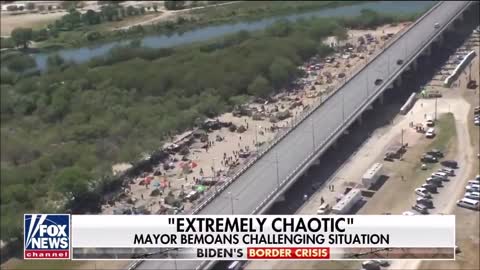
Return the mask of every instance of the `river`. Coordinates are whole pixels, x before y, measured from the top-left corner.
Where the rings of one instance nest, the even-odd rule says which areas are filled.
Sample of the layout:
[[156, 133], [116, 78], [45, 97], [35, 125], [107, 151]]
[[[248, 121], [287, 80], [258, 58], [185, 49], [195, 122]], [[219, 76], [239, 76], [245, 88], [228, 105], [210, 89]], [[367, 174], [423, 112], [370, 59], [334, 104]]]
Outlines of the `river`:
[[[250, 31], [254, 31], [263, 29], [271, 25], [281, 19], [292, 21], [302, 18], [319, 17], [331, 17], [354, 16], [359, 15], [362, 9], [369, 9], [383, 13], [414, 13], [424, 11], [435, 3], [431, 1], [384, 1], [380, 2], [369, 2], [362, 4], [325, 9], [297, 14], [277, 16], [250, 22], [241, 22], [210, 26], [200, 28], [182, 33], [178, 33], [171, 35], [164, 35], [166, 34], [146, 36], [141, 39], [141, 45], [146, 47], [155, 48], [162, 48], [169, 47], [207, 40], [243, 30]], [[65, 49], [58, 50], [53, 52], [32, 54], [40, 70], [45, 70], [48, 56], [56, 53], [66, 60], [78, 63], [82, 63], [96, 57], [104, 55], [116, 46], [126, 45], [133, 40], [124, 40], [106, 43], [93, 47], [85, 47]]]

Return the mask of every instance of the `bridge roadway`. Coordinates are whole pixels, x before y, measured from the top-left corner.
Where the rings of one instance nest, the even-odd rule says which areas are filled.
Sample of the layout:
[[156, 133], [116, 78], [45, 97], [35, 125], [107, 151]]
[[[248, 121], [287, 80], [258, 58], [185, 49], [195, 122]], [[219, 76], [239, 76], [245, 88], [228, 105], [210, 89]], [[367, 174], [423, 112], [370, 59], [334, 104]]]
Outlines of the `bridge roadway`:
[[[326, 141], [331, 142], [347, 121], [352, 120], [375, 100], [378, 95], [386, 89], [408, 64], [412, 60], [416, 58], [423, 48], [430, 43], [439, 32], [444, 30], [449, 23], [468, 5], [468, 1], [449, 1], [440, 3], [434, 7], [414, 25], [381, 53], [308, 117], [249, 168], [220, 194], [197, 213], [202, 215], [221, 214], [231, 214], [233, 209], [234, 214], [259, 214], [259, 205], [263, 205], [277, 189], [279, 182], [284, 185], [295, 176], [299, 176], [299, 170], [317, 154], [327, 148]], [[136, 269], [194, 269], [199, 266], [200, 261], [144, 261]], [[383, 85], [375, 86], [374, 81], [379, 78], [383, 79]], [[402, 67], [396, 63], [399, 58], [405, 61]], [[442, 26], [438, 30], [433, 26], [437, 22]]]

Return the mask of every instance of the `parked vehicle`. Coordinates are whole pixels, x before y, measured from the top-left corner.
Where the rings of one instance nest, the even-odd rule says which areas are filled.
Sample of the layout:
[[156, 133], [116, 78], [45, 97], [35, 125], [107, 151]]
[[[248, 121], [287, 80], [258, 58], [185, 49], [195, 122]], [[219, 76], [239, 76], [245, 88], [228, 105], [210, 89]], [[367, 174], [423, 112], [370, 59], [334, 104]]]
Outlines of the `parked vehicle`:
[[381, 266], [383, 267], [387, 267], [391, 264], [386, 260], [372, 260], [377, 263]]
[[426, 189], [428, 192], [433, 193], [438, 193], [437, 186], [435, 184], [425, 183], [427, 184], [423, 184], [421, 187]]
[[439, 158], [443, 158], [444, 156], [444, 155], [440, 150], [436, 149], [433, 149], [427, 152], [426, 153], [426, 154]]
[[421, 158], [420, 160], [421, 162], [434, 163], [438, 162], [438, 159], [435, 157], [431, 155], [424, 154]]
[[324, 215], [329, 213], [331, 209], [330, 205], [328, 203], [324, 203], [318, 208], [317, 213], [317, 215]]
[[433, 128], [429, 128], [426, 133], [426, 135], [425, 133], [426, 138], [431, 138], [435, 137], [436, 133], [435, 134], [435, 129]]
[[440, 28], [440, 24], [438, 22], [434, 24], [434, 28], [436, 29]]
[[411, 209], [415, 210], [421, 214], [428, 214], [428, 210], [426, 206], [421, 204], [417, 204], [411, 207], [413, 208]]
[[378, 180], [382, 174], [383, 163], [375, 163], [365, 172], [362, 178], [362, 182], [365, 187], [367, 188], [371, 188]]
[[458, 162], [453, 160], [445, 160], [441, 162], [440, 162], [443, 166], [455, 169], [458, 168]]
[[480, 184], [480, 181], [475, 179], [471, 180], [470, 179], [467, 183], [467, 185], [478, 184]]
[[480, 200], [480, 192], [467, 192], [464, 197], [470, 199], [478, 201]]
[[433, 208], [433, 201], [429, 199], [421, 197], [418, 197], [416, 200], [417, 205], [420, 204], [426, 206], [428, 208]]
[[437, 171], [440, 172], [442, 172], [447, 174], [449, 176], [455, 176], [455, 171], [453, 169], [449, 168], [441, 168]]
[[430, 177], [426, 179], [426, 183], [429, 184], [437, 186], [435, 187], [439, 187], [443, 186], [442, 181], [442, 179], [433, 177]]
[[465, 189], [469, 192], [478, 191], [476, 192], [480, 191], [480, 185], [467, 185]]
[[380, 264], [372, 260], [368, 260], [370, 261], [366, 261], [362, 262], [362, 269], [365, 270], [381, 270], [381, 268]]
[[426, 123], [426, 124], [428, 127], [432, 127], [436, 124], [435, 123], [431, 116], [429, 116], [431, 115], [427, 116]]
[[416, 190], [415, 188], [415, 193], [420, 196], [431, 199], [432, 197], [430, 193], [424, 188], [417, 188]]
[[457, 203], [458, 206], [474, 210], [480, 210], [480, 206], [479, 201], [466, 198], [461, 198], [463, 199], [458, 200]]
[[436, 173], [432, 173], [432, 177], [436, 176], [446, 178], [448, 177], [448, 174], [443, 172], [434, 172]]

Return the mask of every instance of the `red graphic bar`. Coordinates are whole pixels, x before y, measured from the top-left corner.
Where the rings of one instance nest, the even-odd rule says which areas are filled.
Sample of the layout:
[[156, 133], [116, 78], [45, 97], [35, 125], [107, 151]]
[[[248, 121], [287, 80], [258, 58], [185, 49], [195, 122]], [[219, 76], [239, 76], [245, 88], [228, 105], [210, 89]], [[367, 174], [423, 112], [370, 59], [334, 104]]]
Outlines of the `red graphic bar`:
[[70, 259], [70, 250], [24, 250], [24, 259], [28, 260], [29, 259], [61, 259], [63, 260]]
[[305, 259], [330, 259], [330, 248], [275, 248], [268, 248], [260, 247], [258, 248], [247, 248], [247, 258], [250, 259], [294, 259], [298, 260]]

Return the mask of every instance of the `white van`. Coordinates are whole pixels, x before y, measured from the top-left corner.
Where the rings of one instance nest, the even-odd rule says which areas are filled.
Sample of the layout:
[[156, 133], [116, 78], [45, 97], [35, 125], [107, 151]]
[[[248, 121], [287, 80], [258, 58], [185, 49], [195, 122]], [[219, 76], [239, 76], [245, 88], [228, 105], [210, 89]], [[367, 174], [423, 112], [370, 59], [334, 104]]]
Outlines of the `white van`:
[[448, 176], [448, 173], [442, 172], [434, 172], [436, 173], [432, 173], [432, 177], [439, 176], [444, 178], [448, 178], [449, 174]]
[[426, 133], [426, 135], [425, 133], [426, 138], [433, 138], [435, 135], [435, 129], [433, 128], [429, 128]]
[[457, 205], [462, 207], [475, 210], [480, 210], [479, 201], [471, 199], [466, 198], [462, 198], [462, 199], [457, 201]]
[[330, 205], [328, 203], [324, 203], [318, 208], [317, 213], [317, 215], [325, 215], [329, 213], [331, 209]]

